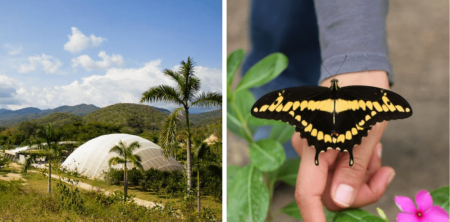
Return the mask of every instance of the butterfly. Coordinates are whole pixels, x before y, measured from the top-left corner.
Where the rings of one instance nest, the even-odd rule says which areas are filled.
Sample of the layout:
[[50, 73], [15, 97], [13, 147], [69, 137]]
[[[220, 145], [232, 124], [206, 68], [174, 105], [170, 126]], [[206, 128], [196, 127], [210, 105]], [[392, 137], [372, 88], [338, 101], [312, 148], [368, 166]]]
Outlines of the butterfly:
[[319, 165], [318, 157], [321, 152], [325, 152], [329, 149], [333, 149], [349, 153], [350, 157], [349, 166], [354, 165], [353, 152], [354, 146], [361, 144], [362, 138], [368, 135], [368, 131], [378, 122], [407, 118], [412, 115], [412, 109], [408, 102], [401, 96], [394, 92], [380, 88], [368, 86], [354, 86], [338, 87], [338, 79], [331, 79], [331, 87], [311, 86], [295, 87], [278, 90], [267, 94], [260, 98], [253, 106], [251, 112], [252, 115], [259, 118], [279, 120], [286, 122], [295, 127], [295, 130], [300, 133], [301, 138], [307, 139], [308, 145], [315, 147], [316, 152], [315, 157], [315, 164]]

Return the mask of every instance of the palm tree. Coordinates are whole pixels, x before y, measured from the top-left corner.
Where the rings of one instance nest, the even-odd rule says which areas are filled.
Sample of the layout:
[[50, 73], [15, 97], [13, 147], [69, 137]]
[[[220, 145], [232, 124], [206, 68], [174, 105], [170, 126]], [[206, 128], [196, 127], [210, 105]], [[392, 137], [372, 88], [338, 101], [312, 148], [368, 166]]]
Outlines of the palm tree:
[[[187, 142], [186, 146], [187, 150], [187, 179], [188, 189], [192, 189], [191, 172], [192, 172], [191, 159], [191, 139], [189, 119], [189, 107], [212, 107], [221, 106], [222, 102], [222, 96], [220, 93], [212, 92], [200, 92], [200, 79], [194, 75], [194, 62], [189, 56], [187, 61], [182, 61], [181, 64], [180, 70], [177, 72], [167, 69], [164, 70], [164, 74], [174, 80], [177, 83], [175, 87], [164, 85], [155, 86], [144, 92], [140, 101], [141, 102], [157, 102], [159, 101], [177, 104], [181, 107], [175, 110], [170, 114], [176, 116], [183, 110], [186, 124], [187, 138]], [[169, 147], [160, 146], [164, 149], [168, 149]], [[162, 145], [166, 142], [160, 141]], [[163, 139], [169, 137], [163, 136]], [[170, 142], [165, 143], [170, 145]]]
[[127, 164], [130, 163], [141, 170], [143, 170], [143, 167], [141, 163], [142, 161], [140, 156], [136, 154], [132, 154], [134, 150], [140, 148], [140, 145], [138, 141], [136, 141], [132, 143], [128, 146], [121, 141], [119, 141], [119, 144], [111, 148], [109, 152], [114, 152], [118, 154], [120, 156], [110, 158], [108, 162], [110, 167], [113, 165], [119, 164], [123, 164], [124, 176], [124, 193], [126, 198], [127, 196], [127, 187], [128, 182], [127, 173]]
[[209, 144], [205, 142], [205, 136], [200, 136], [196, 137], [193, 137], [194, 151], [194, 156], [196, 160], [197, 178], [197, 211], [200, 212], [200, 201], [201, 197], [200, 188], [200, 168], [203, 167], [222, 167], [221, 161], [222, 160], [217, 158], [215, 151], [216, 148], [217, 150], [217, 144], [220, 144], [216, 141], [212, 143], [210, 144]]
[[[47, 151], [43, 154], [47, 156], [48, 162], [48, 192], [51, 193], [51, 169], [52, 171], [51, 165], [52, 157], [57, 157], [61, 155], [61, 150], [59, 146], [59, 142], [63, 141], [64, 135], [63, 131], [59, 131], [54, 128], [52, 124], [48, 123], [46, 127], [40, 126], [36, 132], [36, 136], [44, 140], [47, 144], [40, 144], [36, 146], [43, 149]], [[33, 154], [28, 158], [27, 163], [24, 167], [24, 171], [29, 165], [30, 159], [33, 160], [38, 154]]]

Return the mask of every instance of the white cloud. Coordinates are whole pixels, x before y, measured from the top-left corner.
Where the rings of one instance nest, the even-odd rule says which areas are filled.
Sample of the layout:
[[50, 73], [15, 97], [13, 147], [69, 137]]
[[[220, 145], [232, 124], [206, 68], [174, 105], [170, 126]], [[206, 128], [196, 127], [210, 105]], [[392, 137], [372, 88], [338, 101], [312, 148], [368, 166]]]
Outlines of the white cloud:
[[37, 66], [41, 66], [44, 72], [53, 74], [59, 72], [58, 68], [64, 64], [57, 59], [53, 57], [48, 55], [43, 54], [40, 56], [30, 56], [28, 59], [29, 63], [27, 64], [21, 64], [18, 70], [19, 73], [28, 73], [36, 70]]
[[142, 93], [147, 90], [152, 86], [171, 83], [169, 79], [165, 77], [160, 66], [161, 60], [157, 60], [146, 63], [143, 67], [138, 68], [127, 69], [115, 68], [111, 68], [106, 71], [105, 75], [94, 75], [84, 78], [80, 81], [74, 81], [70, 84], [66, 85], [42, 88], [30, 87], [24, 88], [20, 91], [18, 90], [19, 97], [25, 100], [20, 106], [16, 106], [13, 108], [21, 108], [31, 106], [42, 108], [54, 108], [63, 105], [75, 105], [83, 103], [90, 104], [94, 104], [101, 107], [118, 103], [139, 103]]
[[194, 70], [195, 74], [201, 81], [201, 89], [202, 91], [213, 92], [222, 92], [222, 71], [218, 69], [205, 67], [201, 66], [196, 66]]
[[[21, 98], [21, 105], [9, 106], [16, 109], [33, 106], [43, 109], [46, 108], [54, 108], [63, 105], [93, 104], [97, 106], [102, 107], [118, 103], [139, 103], [142, 93], [154, 86], [163, 85], [169, 85], [174, 86], [175, 82], [170, 78], [164, 75], [163, 70], [160, 66], [162, 60], [155, 60], [149, 62], [138, 68], [111, 68], [106, 71], [104, 75], [94, 75], [74, 81], [67, 85], [56, 86], [43, 88], [29, 87], [22, 87], [16, 90], [17, 98]], [[201, 80], [202, 88], [200, 90], [221, 92], [221, 70], [199, 66], [197, 65], [195, 73]], [[156, 103], [152, 103], [148, 105], [169, 109], [176, 107], [172, 104]], [[178, 71], [177, 66], [173, 70]]]
[[112, 56], [108, 56], [104, 51], [102, 51], [97, 55], [104, 60], [100, 61], [94, 61], [87, 55], [82, 55], [76, 58], [72, 58], [72, 67], [76, 67], [79, 65], [86, 69], [86, 70], [91, 71], [95, 69], [100, 69], [100, 70], [109, 68], [115, 66], [121, 66], [124, 64], [124, 60], [121, 55], [112, 54]]
[[8, 51], [8, 54], [13, 55], [17, 55], [21, 53], [23, 49], [22, 46], [14, 46], [10, 44], [4, 44], [3, 47], [4, 48]]
[[9, 77], [4, 75], [0, 75], [0, 108], [6, 108], [10, 105], [15, 105], [20, 104], [20, 102], [17, 96], [17, 88], [20, 88], [20, 84], [18, 82], [13, 79]]
[[85, 35], [75, 27], [71, 27], [72, 33], [72, 35], [68, 35], [69, 41], [64, 45], [64, 49], [72, 53], [77, 53], [89, 47], [95, 47], [99, 46], [102, 42], [107, 40], [108, 39], [102, 37], [98, 37], [92, 34], [89, 38]]

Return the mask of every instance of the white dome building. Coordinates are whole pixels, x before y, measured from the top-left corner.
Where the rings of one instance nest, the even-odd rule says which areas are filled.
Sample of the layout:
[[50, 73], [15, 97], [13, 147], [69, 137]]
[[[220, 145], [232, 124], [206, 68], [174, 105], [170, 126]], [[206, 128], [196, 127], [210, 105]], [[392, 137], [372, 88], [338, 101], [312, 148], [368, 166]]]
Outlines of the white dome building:
[[[110, 149], [116, 145], [121, 141], [127, 146], [135, 141], [139, 141], [140, 147], [132, 153], [139, 155], [142, 161], [142, 165], [145, 171], [146, 170], [153, 168], [161, 170], [183, 170], [184, 168], [181, 164], [176, 161], [173, 157], [165, 158], [160, 147], [152, 142], [148, 140], [138, 136], [126, 134], [111, 134], [100, 136], [89, 141], [79, 147], [71, 154], [68, 157], [61, 166], [61, 168], [65, 168], [69, 171], [75, 171], [90, 178], [94, 178], [103, 179], [102, 174], [110, 169], [108, 162], [110, 158], [118, 156], [118, 154], [114, 152], [110, 153]], [[111, 167], [117, 169], [123, 169], [123, 164], [111, 165]], [[134, 166], [129, 163], [126, 168], [130, 169]]]

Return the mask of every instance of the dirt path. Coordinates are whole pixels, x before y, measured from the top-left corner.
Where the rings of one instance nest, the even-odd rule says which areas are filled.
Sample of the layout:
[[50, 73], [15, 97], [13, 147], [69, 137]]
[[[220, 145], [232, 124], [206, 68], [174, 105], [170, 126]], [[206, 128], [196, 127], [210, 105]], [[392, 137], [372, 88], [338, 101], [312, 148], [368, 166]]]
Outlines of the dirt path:
[[16, 180], [23, 179], [21, 180], [26, 181], [26, 179], [22, 178], [23, 177], [19, 174], [13, 173], [10, 173], [6, 174], [6, 176], [0, 176], [0, 180], [10, 181], [12, 180]]

